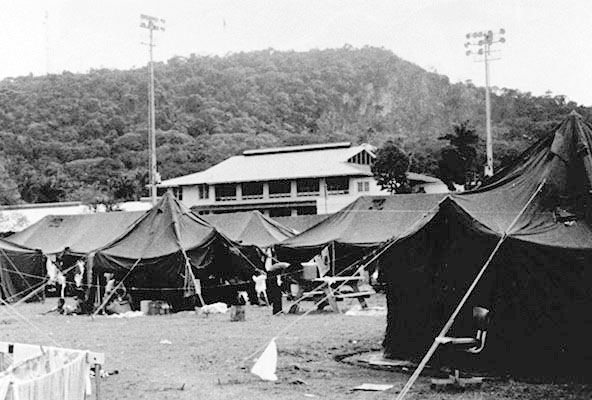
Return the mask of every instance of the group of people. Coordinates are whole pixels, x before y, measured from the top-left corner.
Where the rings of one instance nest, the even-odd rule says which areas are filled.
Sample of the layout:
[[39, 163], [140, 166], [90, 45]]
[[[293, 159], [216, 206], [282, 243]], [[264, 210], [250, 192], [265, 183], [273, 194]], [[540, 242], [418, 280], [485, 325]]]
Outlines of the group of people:
[[[84, 280], [85, 264], [83, 260], [77, 260], [72, 268], [64, 267], [65, 254], [61, 254], [54, 258], [48, 257], [47, 270], [49, 278], [49, 283], [53, 283], [57, 285], [59, 298], [58, 297], [57, 305], [43, 314], [48, 314], [55, 313], [61, 315], [85, 315], [92, 314], [95, 310], [95, 305], [92, 299], [87, 298], [87, 291], [83, 284]], [[121, 313], [131, 310], [131, 301], [123, 285], [117, 285], [113, 274], [105, 274], [105, 293], [103, 298], [104, 304], [101, 311], [108, 314]], [[74, 298], [74, 305], [70, 305], [66, 304], [66, 296], [71, 294]], [[69, 284], [65, 276], [73, 276], [73, 284]], [[66, 275], [62, 272], [66, 270]]]

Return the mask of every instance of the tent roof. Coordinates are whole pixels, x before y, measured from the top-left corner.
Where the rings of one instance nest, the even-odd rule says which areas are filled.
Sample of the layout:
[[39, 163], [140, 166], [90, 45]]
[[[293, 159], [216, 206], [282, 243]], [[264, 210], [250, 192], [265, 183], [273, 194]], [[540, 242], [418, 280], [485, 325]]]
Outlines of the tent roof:
[[102, 213], [71, 215], [53, 215], [47, 216], [25, 229], [10, 236], [8, 240], [14, 243], [32, 248], [39, 248], [46, 254], [53, 254], [61, 252], [68, 246], [72, 253], [86, 254], [103, 246], [119, 236], [136, 220], [145, 212], [113, 212], [111, 213]]
[[[452, 195], [452, 199], [470, 215], [488, 228], [500, 234], [505, 232], [524, 207], [524, 213], [508, 233], [516, 239], [557, 247], [580, 249], [592, 247], [592, 236], [590, 208], [592, 204], [590, 193], [592, 178], [592, 159], [589, 151], [592, 146], [592, 130], [577, 113], [571, 113], [559, 126], [556, 130], [526, 150], [516, 162], [494, 176], [491, 182], [475, 191]], [[560, 215], [570, 215], [569, 220], [561, 220]]]
[[302, 232], [317, 224], [328, 217], [330, 214], [313, 214], [309, 215], [302, 215], [279, 217], [272, 217], [272, 219], [278, 222], [284, 226], [289, 228], [293, 230], [298, 233]]
[[200, 247], [209, 242], [215, 235], [219, 235], [215, 228], [178, 202], [171, 193], [166, 193], [152, 209], [146, 212], [131, 225], [125, 233], [112, 242], [104, 246], [99, 252], [108, 256], [132, 259], [147, 259], [161, 257], [176, 253], [182, 250], [187, 251]]
[[263, 248], [276, 244], [290, 237], [294, 236], [295, 232], [291, 229], [286, 227], [257, 211], [244, 212], [221, 214], [213, 214], [202, 216], [205, 220], [232, 240], [238, 242], [243, 245], [252, 245]]
[[[507, 234], [520, 240], [551, 246], [575, 249], [592, 249], [592, 200], [590, 196], [592, 177], [592, 128], [576, 113], [572, 113], [560, 124], [556, 130], [529, 148], [511, 165], [497, 173], [487, 184], [476, 190], [457, 194], [421, 194], [361, 197], [340, 211], [302, 233], [283, 242], [278, 246], [292, 249], [318, 247], [334, 242], [360, 246], [374, 246], [403, 234], [412, 235], [411, 225], [431, 209], [436, 215], [438, 202], [447, 197], [474, 221], [477, 228], [497, 235], [504, 233], [524, 208], [524, 212]], [[563, 213], [572, 216], [566, 220], [559, 218]]]
[[405, 232], [427, 212], [434, 211], [437, 205], [447, 194], [405, 194], [403, 195], [379, 196], [362, 196], [341, 210], [300, 234], [281, 243], [278, 247], [295, 248], [302, 248], [321, 247], [332, 242], [358, 246], [376, 246]]
[[0, 238], [0, 251], [4, 252], [21, 253], [25, 254], [26, 253], [38, 253], [36, 252], [39, 251], [34, 248], [21, 245], [16, 243], [12, 243], [12, 242], [5, 239]]

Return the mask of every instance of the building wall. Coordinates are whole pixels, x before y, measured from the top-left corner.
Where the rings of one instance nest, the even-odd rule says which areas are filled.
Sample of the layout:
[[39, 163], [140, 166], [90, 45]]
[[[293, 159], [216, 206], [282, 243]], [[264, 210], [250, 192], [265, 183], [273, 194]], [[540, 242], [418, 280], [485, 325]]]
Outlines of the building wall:
[[[245, 199], [243, 197], [240, 183], [235, 184], [236, 199], [226, 200], [216, 200], [216, 185], [209, 185], [209, 195], [207, 199], [200, 198], [200, 191], [197, 185], [183, 187], [181, 200], [187, 207], [198, 207], [204, 212], [216, 212], [223, 209], [225, 213], [234, 207], [244, 209], [245, 205], [253, 206], [249, 209], [258, 209], [268, 215], [277, 216], [295, 215], [311, 212], [310, 207], [316, 207], [316, 214], [332, 213], [340, 209], [362, 195], [369, 195], [388, 194], [388, 192], [382, 191], [372, 177], [345, 177], [349, 183], [346, 190], [327, 191], [327, 181], [323, 178], [319, 178], [318, 192], [299, 193], [297, 189], [297, 180], [290, 180], [289, 189], [283, 194], [270, 195], [270, 182], [263, 182], [262, 197]], [[178, 190], [173, 190], [175, 194], [180, 198]], [[285, 202], [285, 209], [281, 210]], [[291, 210], [289, 215], [287, 209]]]
[[[7, 206], [0, 208], [0, 232], [13, 231], [19, 231], [37, 222], [48, 215], [72, 215], [87, 214], [97, 212], [105, 212], [105, 207], [99, 206], [96, 210], [81, 202], [65, 202], [61, 203], [54, 203], [34, 204]], [[118, 203], [120, 211], [140, 211], [149, 210], [152, 206], [149, 200], [144, 201], [137, 201]]]

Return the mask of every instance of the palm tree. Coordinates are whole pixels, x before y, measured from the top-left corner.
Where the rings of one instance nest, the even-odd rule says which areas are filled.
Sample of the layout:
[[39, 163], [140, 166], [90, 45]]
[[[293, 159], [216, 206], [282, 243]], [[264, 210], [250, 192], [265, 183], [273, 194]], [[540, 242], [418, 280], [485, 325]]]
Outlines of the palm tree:
[[469, 121], [465, 121], [459, 124], [453, 124], [453, 132], [439, 137], [438, 140], [446, 140], [450, 143], [441, 151], [441, 156], [439, 162], [439, 177], [446, 183], [450, 190], [454, 190], [454, 183], [464, 185], [466, 188], [473, 185], [478, 175], [476, 162], [477, 154], [476, 146], [479, 140], [479, 138], [474, 128], [469, 127]]

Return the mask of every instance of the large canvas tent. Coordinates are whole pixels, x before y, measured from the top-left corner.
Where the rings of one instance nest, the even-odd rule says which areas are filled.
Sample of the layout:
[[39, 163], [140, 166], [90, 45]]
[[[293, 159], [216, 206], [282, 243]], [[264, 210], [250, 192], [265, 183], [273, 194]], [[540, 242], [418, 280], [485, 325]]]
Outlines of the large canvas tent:
[[33, 297], [29, 296], [45, 281], [45, 257], [40, 251], [22, 246], [0, 239], [0, 281], [1, 297], [4, 301], [9, 302], [19, 300], [24, 298], [39, 299], [41, 296]]
[[112, 212], [108, 213], [98, 213], [74, 215], [53, 215], [47, 216], [21, 231], [15, 233], [6, 239], [11, 242], [32, 248], [41, 249], [46, 255], [62, 253], [66, 248], [72, 254], [80, 256], [85, 255], [105, 245], [121, 235], [128, 227], [144, 213], [140, 212]]
[[406, 195], [378, 196], [364, 196], [360, 197], [338, 212], [329, 216], [318, 224], [299, 234], [278, 244], [275, 248], [278, 258], [284, 261], [300, 263], [311, 259], [315, 254], [319, 254], [324, 247], [329, 248], [335, 269], [333, 273], [338, 274], [365, 255], [378, 248], [399, 235], [405, 234], [425, 213], [429, 213], [446, 195], [442, 194], [408, 194]]
[[221, 232], [234, 241], [247, 246], [255, 246], [262, 249], [272, 246], [294, 236], [296, 232], [288, 228], [257, 211], [252, 211], [248, 212], [244, 212], [204, 215], [203, 218]]
[[175, 309], [181, 307], [183, 298], [195, 292], [197, 280], [201, 281], [206, 299], [215, 292], [219, 293], [223, 291], [223, 287], [250, 281], [256, 269], [242, 255], [240, 247], [177, 201], [170, 193], [166, 193], [157, 204], [138, 219], [118, 238], [97, 251], [89, 258], [90, 269], [97, 273], [112, 272], [129, 287], [136, 287], [137, 298], [159, 296], [168, 300]]
[[[475, 191], [451, 196], [443, 201], [438, 208], [422, 225], [390, 246], [383, 259], [387, 284], [388, 324], [384, 343], [386, 356], [395, 357], [420, 357], [426, 352], [483, 266], [488, 266], [447, 336], [466, 336], [474, 333], [471, 323], [471, 308], [478, 305], [492, 310], [492, 320], [484, 351], [477, 357], [472, 357], [473, 366], [528, 375], [590, 374], [580, 367], [592, 359], [592, 348], [589, 344], [592, 328], [592, 231], [591, 227], [592, 129], [576, 114], [571, 114], [557, 129], [525, 151], [514, 164], [496, 174], [490, 183]], [[443, 350], [437, 352], [435, 360], [460, 363], [459, 359]]]
[[[261, 269], [265, 269], [266, 250], [274, 245], [295, 235], [294, 231], [265, 216], [258, 211], [204, 215], [202, 218], [215, 227], [218, 231], [223, 233], [227, 237], [240, 244], [243, 254], [248, 258], [249, 262]], [[251, 301], [256, 304], [256, 293], [253, 287], [248, 290]]]

